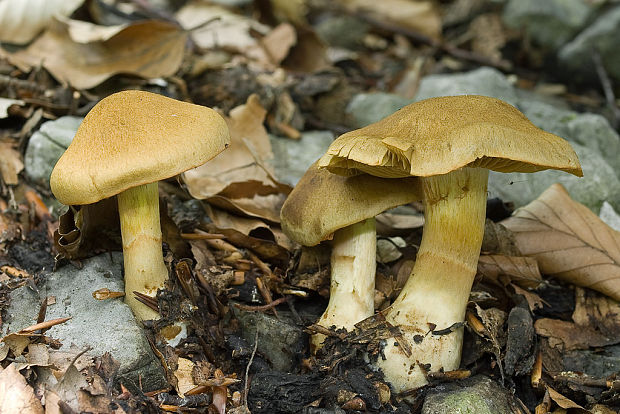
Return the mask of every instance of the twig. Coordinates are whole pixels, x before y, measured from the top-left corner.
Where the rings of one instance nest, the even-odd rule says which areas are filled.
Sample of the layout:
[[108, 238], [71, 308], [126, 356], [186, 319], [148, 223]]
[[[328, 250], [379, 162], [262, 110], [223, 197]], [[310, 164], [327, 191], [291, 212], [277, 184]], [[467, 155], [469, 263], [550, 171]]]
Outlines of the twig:
[[600, 53], [595, 49], [592, 54], [592, 59], [605, 96], [609, 108], [611, 112], [611, 123], [614, 129], [617, 129], [620, 122], [620, 108], [617, 107], [616, 100], [611, 81], [605, 68]]
[[240, 309], [247, 311], [265, 311], [271, 309], [280, 304], [286, 302], [286, 297], [282, 297], [277, 299], [276, 299], [265, 305], [256, 306], [242, 305], [244, 304], [235, 303], [234, 306]]
[[249, 380], [249, 371], [254, 359], [256, 352], [257, 352], [259, 331], [257, 327], [255, 335], [255, 342], [253, 350], [247, 366], [246, 367], [245, 373], [244, 396], [244, 406], [248, 409], [248, 401], [249, 383], [248, 378]]

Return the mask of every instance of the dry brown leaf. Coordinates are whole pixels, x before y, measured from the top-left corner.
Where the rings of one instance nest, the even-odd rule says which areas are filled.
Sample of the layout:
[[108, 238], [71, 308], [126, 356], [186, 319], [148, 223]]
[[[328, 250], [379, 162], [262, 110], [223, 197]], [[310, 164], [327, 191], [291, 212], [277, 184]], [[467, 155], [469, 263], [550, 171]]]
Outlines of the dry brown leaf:
[[543, 280], [537, 265], [536, 259], [528, 257], [516, 257], [501, 255], [481, 255], [478, 264], [478, 273], [484, 278], [497, 283], [503, 285], [513, 282], [523, 288], [536, 288]]
[[30, 344], [30, 338], [26, 335], [14, 333], [9, 333], [3, 337], [0, 341], [6, 344], [13, 354], [14, 357], [17, 357], [22, 354], [26, 347]]
[[226, 118], [231, 134], [231, 146], [212, 160], [197, 168], [184, 172], [183, 178], [191, 195], [198, 199], [203, 199], [218, 195], [229, 198], [251, 198], [256, 195], [266, 195], [290, 192], [290, 187], [278, 182], [273, 175], [273, 170], [266, 162], [273, 157], [271, 146], [267, 132], [263, 124], [267, 112], [261, 105], [258, 96], [253, 94], [248, 99], [246, 104], [234, 108]]
[[531, 312], [533, 312], [538, 309], [542, 309], [546, 302], [537, 294], [524, 289], [516, 285], [511, 283], [510, 285], [514, 290], [516, 294], [521, 295], [526, 299], [529, 308]]
[[295, 29], [293, 26], [287, 23], [282, 23], [269, 32], [261, 41], [262, 46], [273, 64], [279, 65], [287, 56], [290, 50], [297, 41], [297, 37]]
[[0, 412], [5, 413], [36, 414], [43, 414], [44, 412], [41, 402], [35, 395], [34, 391], [31, 386], [27, 384], [26, 380], [18, 371], [13, 364], [11, 364], [0, 373]]
[[154, 20], [136, 23], [126, 27], [108, 39], [85, 44], [73, 42], [66, 23], [55, 21], [46, 32], [26, 49], [7, 56], [10, 62], [25, 70], [42, 64], [59, 82], [71, 85], [79, 89], [89, 89], [117, 74], [127, 74], [150, 78], [170, 76], [178, 70], [183, 58], [188, 33], [168, 22]]
[[611, 338], [616, 337], [620, 337], [620, 303], [614, 300], [594, 292], [580, 288], [576, 288], [575, 295], [575, 307], [572, 318], [575, 323], [582, 326], [589, 326]]
[[439, 39], [441, 35], [441, 20], [439, 11], [431, 1], [418, 0], [414, 1], [408, 0], [341, 0], [348, 8], [356, 12], [361, 12], [367, 14], [375, 19], [379, 21], [390, 21], [397, 25], [407, 29], [415, 31], [435, 39]]
[[273, 223], [279, 223], [280, 219], [279, 212], [283, 203], [286, 198], [286, 194], [270, 194], [272, 195], [260, 196], [257, 195], [251, 198], [241, 198], [231, 199], [226, 197], [218, 196], [209, 197], [205, 201], [212, 205], [225, 210], [242, 216], [257, 217]]
[[40, 32], [51, 23], [54, 16], [68, 16], [82, 4], [85, 0], [4, 0], [0, 2], [0, 41], [9, 43], [24, 44], [28, 43]]
[[177, 379], [176, 383], [175, 388], [179, 396], [183, 398], [185, 393], [195, 387], [196, 385], [194, 382], [192, 375], [192, 371], [194, 367], [194, 363], [192, 361], [185, 358], [178, 358], [177, 369], [174, 371], [174, 375]]
[[550, 398], [560, 407], [565, 409], [574, 408], [582, 409], [586, 412], [582, 407], [553, 389], [552, 387], [546, 386], [549, 393]]
[[193, 29], [191, 35], [195, 43], [200, 47], [206, 49], [213, 49], [218, 48], [240, 53], [253, 49], [258, 45], [257, 39], [250, 33], [253, 32], [265, 34], [269, 31], [269, 27], [259, 23], [255, 20], [236, 14], [221, 6], [211, 4], [207, 2], [194, 0], [182, 7], [176, 14], [176, 18], [184, 29], [188, 30]]
[[567, 321], [545, 318], [540, 318], [535, 323], [536, 334], [550, 338], [550, 346], [563, 344], [563, 350], [585, 349], [592, 347], [601, 347], [614, 344], [620, 342], [619, 338], [608, 337], [588, 326], [583, 326]]
[[18, 174], [23, 170], [24, 166], [20, 152], [16, 150], [11, 142], [0, 142], [0, 173], [5, 184], [10, 185], [17, 185], [19, 181]]
[[536, 200], [515, 212], [513, 216], [501, 223], [514, 233], [518, 247], [522, 254], [536, 258], [543, 274], [549, 275], [576, 285], [591, 288], [620, 301], [620, 233], [609, 227], [585, 206], [572, 200], [563, 186], [559, 184], [555, 184], [550, 187]]

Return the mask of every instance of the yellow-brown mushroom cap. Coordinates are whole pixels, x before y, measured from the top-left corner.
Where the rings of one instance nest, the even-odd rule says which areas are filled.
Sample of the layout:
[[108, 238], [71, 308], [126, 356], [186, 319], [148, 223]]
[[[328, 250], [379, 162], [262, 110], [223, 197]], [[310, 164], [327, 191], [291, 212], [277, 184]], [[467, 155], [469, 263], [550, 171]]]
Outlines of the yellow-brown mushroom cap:
[[281, 209], [281, 223], [283, 231], [293, 240], [305, 246], [313, 246], [326, 239], [337, 230], [375, 216], [388, 209], [421, 199], [422, 195], [418, 180], [413, 177], [397, 180], [375, 177], [367, 174], [350, 177], [343, 177], [318, 168], [316, 161], [307, 171], [287, 198]]
[[557, 169], [579, 176], [583, 176], [577, 155], [567, 141], [553, 134], [544, 131], [535, 126], [516, 108], [500, 100], [486, 96], [464, 95], [433, 98], [411, 104], [378, 122], [342, 135], [335, 140], [321, 159], [319, 165], [339, 174], [348, 175], [366, 173], [382, 177], [428, 176], [444, 174], [465, 166], [486, 168], [501, 172], [532, 172], [548, 169]]
[[179, 101], [149, 92], [129, 90], [110, 95], [95, 105], [82, 122], [72, 142], [55, 166], [50, 178], [52, 192], [60, 202], [67, 205], [90, 204], [117, 194], [130, 188], [168, 178], [205, 163], [225, 149], [230, 143], [229, 131], [223, 118], [210, 108]]

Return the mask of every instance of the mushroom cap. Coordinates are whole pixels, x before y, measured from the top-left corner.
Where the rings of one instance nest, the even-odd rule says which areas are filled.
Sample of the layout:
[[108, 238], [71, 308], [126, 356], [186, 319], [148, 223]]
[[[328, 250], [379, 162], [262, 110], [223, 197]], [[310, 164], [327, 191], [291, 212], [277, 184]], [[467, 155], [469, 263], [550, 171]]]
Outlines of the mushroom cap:
[[377, 122], [360, 129], [343, 134], [334, 141], [318, 165], [338, 174], [351, 175], [366, 173], [382, 177], [429, 176], [445, 174], [462, 167], [480, 167], [501, 172], [532, 172], [548, 169], [557, 169], [579, 176], [583, 175], [577, 155], [567, 141], [553, 134], [544, 131], [535, 126], [516, 108], [505, 102], [491, 97], [472, 95], [432, 98], [414, 103]]
[[349, 177], [333, 174], [324, 169], [318, 169], [318, 160], [310, 167], [291, 192], [282, 206], [280, 217], [283, 231], [293, 240], [305, 246], [313, 246], [326, 239], [337, 230], [375, 216], [388, 209], [422, 199], [422, 193], [418, 178], [410, 177], [400, 180], [380, 178], [367, 174]]
[[229, 131], [224, 119], [210, 108], [179, 101], [159, 95], [143, 91], [127, 90], [108, 96], [95, 105], [82, 122], [72, 142], [56, 164], [50, 178], [52, 192], [60, 202], [67, 205], [90, 204], [117, 194], [130, 188], [168, 178], [205, 163], [225, 149], [230, 143]]

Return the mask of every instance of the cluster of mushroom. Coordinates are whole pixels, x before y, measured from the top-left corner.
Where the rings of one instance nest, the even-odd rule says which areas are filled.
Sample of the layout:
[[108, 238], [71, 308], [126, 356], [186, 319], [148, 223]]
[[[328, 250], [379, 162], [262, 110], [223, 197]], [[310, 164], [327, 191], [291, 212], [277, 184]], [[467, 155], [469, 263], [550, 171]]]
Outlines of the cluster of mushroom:
[[[483, 236], [489, 170], [504, 172], [533, 172], [555, 168], [582, 177], [578, 158], [571, 146], [562, 138], [539, 129], [514, 107], [494, 98], [470, 95], [433, 98], [412, 104], [378, 122], [343, 135], [336, 139], [322, 158], [310, 168], [283, 205], [281, 216], [283, 230], [295, 241], [310, 247], [333, 236], [331, 295], [327, 309], [319, 321], [321, 326], [352, 329], [354, 324], [373, 315], [375, 256], [374, 249], [375, 237], [373, 216], [388, 208], [415, 200], [423, 201], [425, 220], [422, 240], [411, 275], [397, 298], [385, 312], [385, 320], [400, 328], [412, 351], [408, 357], [394, 340], [388, 340], [376, 365], [396, 392], [417, 388], [427, 383], [425, 372], [447, 371], [459, 369], [465, 312], [475, 274]], [[333, 198], [325, 200], [323, 188], [329, 188]], [[315, 347], [321, 344], [323, 337], [315, 336], [312, 340]]]
[[136, 299], [135, 292], [152, 297], [163, 287], [168, 278], [168, 271], [163, 259], [159, 207], [158, 181], [166, 179], [203, 164], [224, 150], [230, 143], [229, 131], [224, 119], [212, 109], [141, 91], [128, 90], [108, 96], [95, 105], [82, 122], [72, 142], [57, 163], [50, 177], [51, 189], [58, 200], [65, 205], [81, 205], [90, 204], [117, 195], [123, 246], [125, 281], [125, 300], [139, 320], [158, 319], [158, 313]]

